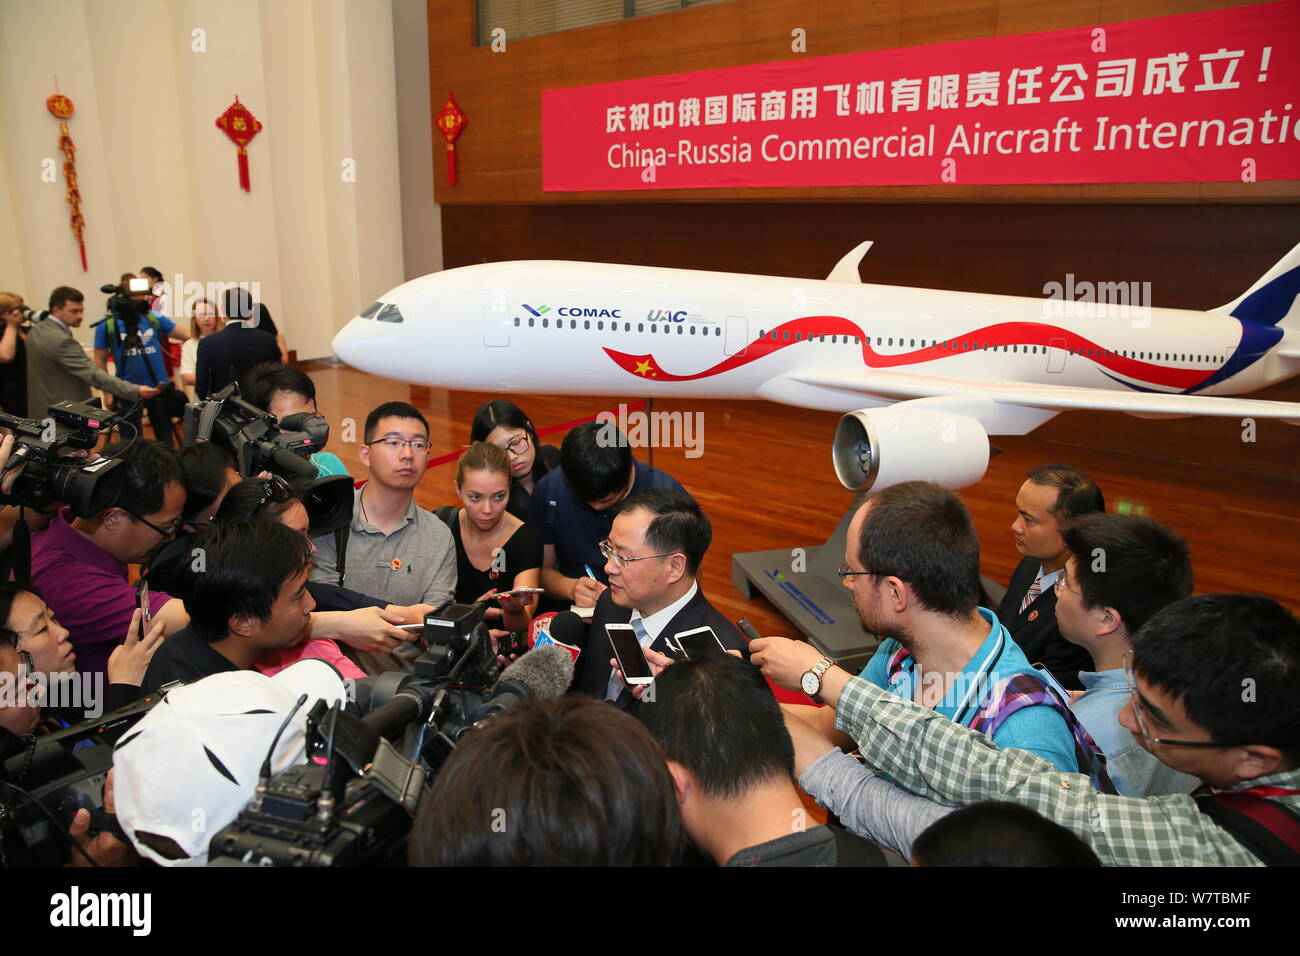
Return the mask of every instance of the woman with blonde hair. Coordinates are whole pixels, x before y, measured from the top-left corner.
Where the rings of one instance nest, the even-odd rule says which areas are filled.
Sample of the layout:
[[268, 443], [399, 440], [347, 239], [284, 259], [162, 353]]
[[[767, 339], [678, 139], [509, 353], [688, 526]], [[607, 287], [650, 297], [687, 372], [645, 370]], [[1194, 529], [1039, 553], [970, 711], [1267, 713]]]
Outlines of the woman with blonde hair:
[[183, 388], [192, 403], [197, 397], [195, 389], [197, 352], [199, 340], [219, 330], [224, 327], [224, 320], [219, 318], [216, 306], [207, 299], [198, 299], [191, 308], [191, 336], [181, 345], [181, 358], [178, 370], [179, 378], [178, 387]]

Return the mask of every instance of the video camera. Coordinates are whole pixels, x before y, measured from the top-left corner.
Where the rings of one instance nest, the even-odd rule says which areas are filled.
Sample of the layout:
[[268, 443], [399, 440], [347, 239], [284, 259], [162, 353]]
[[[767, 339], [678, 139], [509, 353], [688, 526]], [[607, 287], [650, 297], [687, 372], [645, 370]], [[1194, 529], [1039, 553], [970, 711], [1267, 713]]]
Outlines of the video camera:
[[496, 664], [484, 618], [485, 605], [451, 604], [427, 614], [421, 636], [426, 650], [415, 660], [412, 673], [396, 671], [354, 682], [354, 703], [347, 708], [319, 703], [308, 718], [308, 760], [258, 784], [257, 794], [236, 820], [213, 837], [209, 849], [210, 866], [261, 865], [332, 866], [403, 862], [405, 844], [417, 804], [434, 776], [466, 732], [531, 696], [561, 696], [572, 678], [573, 666], [568, 650], [547, 647], [526, 655], [502, 672]]
[[258, 408], [240, 397], [237, 383], [233, 383], [207, 400], [186, 405], [184, 423], [187, 446], [198, 441], [212, 441], [228, 449], [235, 457], [237, 470], [242, 477], [253, 477], [264, 471], [283, 477], [305, 505], [309, 520], [309, 535], [316, 537], [345, 527], [351, 522], [354, 495], [352, 480], [346, 475], [317, 477], [316, 468], [306, 458], [323, 449], [328, 439], [328, 424], [322, 416], [307, 414], [289, 416], [281, 423], [268, 411]]
[[88, 462], [83, 458], [64, 453], [67, 449], [88, 450], [95, 448], [100, 433], [120, 422], [120, 417], [107, 412], [95, 399], [91, 404], [65, 401], [49, 407], [45, 420], [22, 419], [0, 412], [0, 426], [11, 429], [15, 436], [14, 449], [3, 471], [7, 472], [25, 464], [11, 491], [0, 500], [45, 512], [56, 502], [69, 505], [75, 517], [91, 518], [115, 503], [119, 490], [115, 484], [103, 480], [121, 464], [114, 458]]
[[129, 333], [138, 329], [139, 320], [150, 311], [150, 297], [152, 290], [152, 280], [147, 277], [134, 277], [121, 284], [108, 283], [101, 286], [101, 291], [110, 296], [106, 306], [108, 312], [124, 325]]
[[98, 828], [97, 818], [102, 808], [102, 790], [113, 761], [113, 744], [164, 697], [170, 685], [92, 720], [87, 720], [56, 732], [29, 739], [28, 747], [6, 758], [0, 768], [0, 856], [6, 865], [61, 865], [70, 859], [68, 828], [77, 810], [84, 808], [92, 812], [91, 832]]

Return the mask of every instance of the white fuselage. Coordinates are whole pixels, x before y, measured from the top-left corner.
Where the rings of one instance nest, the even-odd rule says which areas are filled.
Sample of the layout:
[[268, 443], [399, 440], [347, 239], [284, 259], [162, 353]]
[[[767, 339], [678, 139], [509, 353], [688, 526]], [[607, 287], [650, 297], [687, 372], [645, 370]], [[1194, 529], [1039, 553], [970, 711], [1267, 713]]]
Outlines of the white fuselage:
[[358, 315], [340, 331], [333, 346], [339, 358], [364, 371], [410, 382], [473, 390], [760, 399], [844, 412], [873, 404], [869, 395], [795, 381], [798, 373], [817, 368], [843, 374], [893, 371], [961, 381], [1051, 384], [1105, 389], [1231, 395], [1252, 391], [1295, 372], [1269, 354], [1221, 371], [1243, 340], [1243, 324], [1232, 317], [1197, 311], [1153, 308], [1147, 303], [1108, 304], [661, 268], [555, 261], [517, 261], [452, 269], [407, 282], [383, 296], [393, 322]]

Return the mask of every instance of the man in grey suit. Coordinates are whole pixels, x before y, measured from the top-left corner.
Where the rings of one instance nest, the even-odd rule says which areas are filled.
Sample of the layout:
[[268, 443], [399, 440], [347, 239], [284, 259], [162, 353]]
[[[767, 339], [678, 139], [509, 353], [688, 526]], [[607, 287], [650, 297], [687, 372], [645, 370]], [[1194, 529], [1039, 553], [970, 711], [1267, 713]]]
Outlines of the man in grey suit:
[[85, 314], [84, 295], [72, 287], [61, 286], [52, 291], [49, 302], [50, 316], [32, 327], [26, 342], [28, 369], [27, 381], [29, 414], [37, 419], [44, 418], [50, 405], [69, 400], [83, 402], [90, 398], [92, 386], [129, 400], [153, 398], [159, 394], [159, 388], [132, 384], [96, 367], [70, 331], [80, 326]]

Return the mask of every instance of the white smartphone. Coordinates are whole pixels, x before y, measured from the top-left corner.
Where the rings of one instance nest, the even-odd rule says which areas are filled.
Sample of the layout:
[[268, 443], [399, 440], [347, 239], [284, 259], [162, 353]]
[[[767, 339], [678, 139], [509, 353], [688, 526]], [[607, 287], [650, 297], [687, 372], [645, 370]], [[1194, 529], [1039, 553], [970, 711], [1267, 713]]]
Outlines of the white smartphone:
[[725, 654], [726, 650], [711, 627], [706, 626], [682, 632], [678, 632], [675, 636], [676, 644], [687, 659], [703, 656], [707, 654]]
[[606, 624], [605, 628], [616, 658], [625, 680], [629, 686], [647, 685], [653, 682], [652, 671], [631, 624]]

